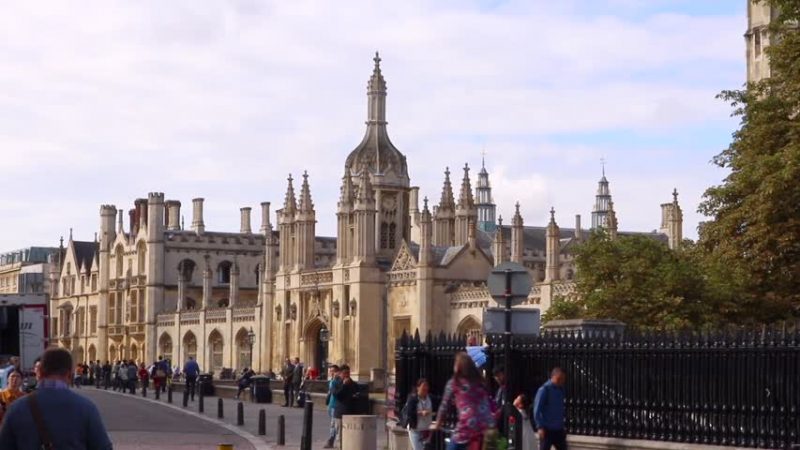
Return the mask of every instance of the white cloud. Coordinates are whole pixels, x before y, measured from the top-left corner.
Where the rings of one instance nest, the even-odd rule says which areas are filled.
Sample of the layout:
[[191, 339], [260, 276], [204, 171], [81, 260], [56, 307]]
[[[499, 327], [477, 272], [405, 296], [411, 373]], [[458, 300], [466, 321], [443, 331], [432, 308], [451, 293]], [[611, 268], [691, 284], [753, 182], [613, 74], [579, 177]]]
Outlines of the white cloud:
[[[97, 225], [97, 204], [114, 202], [124, 208], [148, 191], [161, 190], [187, 204], [194, 195], [208, 198], [209, 227], [237, 229], [237, 207], [266, 200], [282, 203], [286, 174], [309, 170], [322, 233], [332, 233], [339, 179], [345, 156], [361, 139], [365, 109], [365, 84], [371, 70], [372, 51], [380, 48], [389, 89], [389, 117], [391, 138], [408, 156], [412, 179], [432, 198], [438, 198], [444, 165], [459, 169], [465, 161], [476, 164], [483, 146], [489, 150], [495, 194], [505, 215], [512, 210], [511, 200], [519, 198], [530, 223], [544, 222], [550, 203], [565, 211], [590, 207], [599, 157], [615, 150], [613, 144], [592, 142], [593, 133], [634, 133], [655, 138], [705, 127], [716, 130], [732, 128], [725, 106], [712, 97], [718, 90], [738, 86], [742, 73], [741, 18], [733, 14], [703, 17], [664, 11], [636, 20], [609, 13], [581, 15], [581, 2], [509, 1], [487, 10], [480, 2], [265, 2], [245, 1], [101, 2], [39, 5], [22, 2], [8, 4], [0, 18], [0, 85], [0, 152], [5, 168], [0, 187], [4, 228], [0, 248], [52, 243], [72, 225], [81, 237], [90, 239]], [[622, 180], [632, 172], [615, 174], [620, 207], [631, 224], [657, 223], [648, 205], [664, 196], [658, 183], [629, 184], [637, 193], [626, 198]], [[650, 179], [681, 180], [684, 171], [676, 161], [648, 172]], [[720, 176], [704, 166], [701, 177], [684, 177], [694, 195]], [[48, 213], [19, 214], [19, 202], [47, 204]], [[719, 150], [704, 145], [705, 161]], [[570, 144], [559, 143], [557, 136], [574, 136]], [[681, 159], [684, 149], [675, 149], [671, 159]]]

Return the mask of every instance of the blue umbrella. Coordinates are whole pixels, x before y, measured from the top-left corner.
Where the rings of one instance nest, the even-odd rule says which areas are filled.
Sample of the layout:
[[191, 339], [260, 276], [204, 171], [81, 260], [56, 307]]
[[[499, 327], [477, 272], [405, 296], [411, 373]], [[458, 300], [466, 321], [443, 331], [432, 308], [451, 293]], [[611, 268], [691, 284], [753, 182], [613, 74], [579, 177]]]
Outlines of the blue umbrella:
[[468, 346], [466, 349], [468, 354], [479, 369], [487, 362], [487, 358], [484, 347], [480, 346]]

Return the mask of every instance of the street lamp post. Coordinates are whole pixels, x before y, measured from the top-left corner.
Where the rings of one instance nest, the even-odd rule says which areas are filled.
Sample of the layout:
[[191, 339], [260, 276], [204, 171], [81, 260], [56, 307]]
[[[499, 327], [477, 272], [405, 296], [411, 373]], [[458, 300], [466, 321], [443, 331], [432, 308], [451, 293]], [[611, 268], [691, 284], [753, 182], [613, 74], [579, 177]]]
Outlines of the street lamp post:
[[253, 348], [255, 341], [255, 336], [256, 336], [252, 328], [251, 326], [247, 334], [247, 341], [249, 345], [249, 365], [251, 371], [253, 368]]

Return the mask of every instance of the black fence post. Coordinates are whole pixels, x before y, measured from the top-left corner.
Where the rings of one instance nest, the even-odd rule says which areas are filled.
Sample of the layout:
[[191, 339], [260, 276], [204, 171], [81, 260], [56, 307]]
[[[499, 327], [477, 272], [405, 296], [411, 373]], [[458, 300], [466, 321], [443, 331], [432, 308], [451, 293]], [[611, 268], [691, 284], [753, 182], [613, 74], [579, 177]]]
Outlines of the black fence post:
[[203, 383], [201, 382], [200, 381], [199, 386], [200, 388], [198, 402], [198, 409], [200, 413], [204, 413], [204, 394]]
[[240, 426], [244, 426], [244, 417], [243, 404], [240, 400], [237, 405], [237, 425]]
[[264, 409], [260, 409], [259, 413], [258, 426], [258, 435], [262, 436], [266, 435], [266, 416], [265, 411]]
[[156, 400], [160, 400], [160, 387], [156, 387], [155, 392], [155, 398]]
[[172, 394], [173, 393], [171, 384], [167, 390], [167, 399], [170, 404], [173, 402]]
[[188, 400], [189, 396], [188, 389], [185, 389], [183, 392], [183, 400], [182, 404], [185, 409], [188, 405]]
[[142, 397], [147, 397], [147, 388], [146, 384], [142, 383]]
[[224, 413], [223, 409], [224, 407], [222, 398], [218, 398], [217, 407], [217, 417], [221, 419], [222, 418], [224, 418]]
[[277, 422], [277, 445], [281, 446], [285, 446], [285, 415], [279, 415]]
[[313, 402], [307, 400], [304, 405], [303, 427], [302, 432], [301, 441], [301, 445], [300, 450], [311, 450], [312, 441], [313, 423]]

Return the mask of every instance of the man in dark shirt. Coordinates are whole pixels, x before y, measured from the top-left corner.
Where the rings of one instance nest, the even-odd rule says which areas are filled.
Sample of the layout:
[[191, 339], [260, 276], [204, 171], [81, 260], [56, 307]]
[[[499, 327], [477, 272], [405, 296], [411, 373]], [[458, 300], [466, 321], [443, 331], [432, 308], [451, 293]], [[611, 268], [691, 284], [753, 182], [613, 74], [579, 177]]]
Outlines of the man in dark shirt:
[[339, 377], [335, 379], [331, 392], [335, 400], [333, 415], [336, 430], [335, 443], [335, 448], [341, 449], [341, 441], [342, 419], [343, 416], [351, 413], [357, 389], [356, 383], [351, 379], [349, 366], [345, 364], [340, 367]]
[[[41, 359], [41, 364], [37, 376], [39, 380], [37, 391], [14, 402], [5, 417], [0, 432], [0, 450], [34, 450], [43, 448], [66, 449], [111, 450], [112, 445], [97, 409], [91, 401], [70, 391], [69, 386], [72, 376], [72, 358], [69, 352], [60, 348], [46, 350]], [[49, 442], [45, 442], [44, 435], [49, 436]]]
[[192, 401], [194, 400], [197, 379], [199, 375], [200, 369], [198, 363], [190, 356], [184, 366], [183, 371], [184, 375], [186, 379], [186, 389]]
[[283, 386], [285, 401], [283, 406], [286, 407], [292, 406], [294, 402], [293, 378], [294, 370], [294, 365], [292, 365], [291, 361], [288, 357], [285, 361], [285, 364], [281, 372], [282, 377], [284, 386]]
[[[293, 392], [292, 397], [292, 401], [294, 401], [300, 392], [300, 389], [304, 379], [304, 367], [302, 363], [298, 357], [295, 357], [294, 363], [294, 367], [292, 376]], [[302, 405], [298, 402], [298, 408]]]

